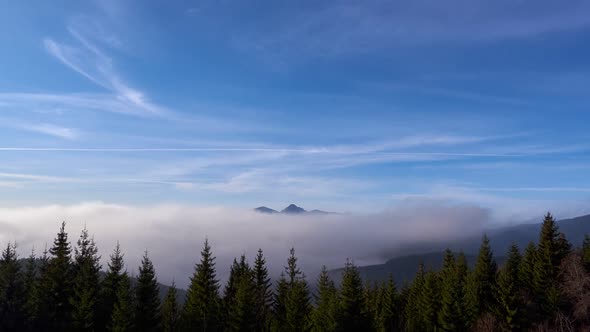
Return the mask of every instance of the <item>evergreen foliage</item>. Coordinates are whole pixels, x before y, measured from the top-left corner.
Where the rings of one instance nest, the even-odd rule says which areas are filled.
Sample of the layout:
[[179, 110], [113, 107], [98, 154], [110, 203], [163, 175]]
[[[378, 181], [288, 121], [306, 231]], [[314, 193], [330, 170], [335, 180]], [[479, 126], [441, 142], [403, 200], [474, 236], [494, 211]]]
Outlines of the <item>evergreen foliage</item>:
[[446, 249], [441, 273], [440, 302], [440, 311], [438, 315], [438, 323], [441, 329], [445, 331], [457, 331], [462, 329], [458, 326], [462, 319], [463, 312], [458, 304], [462, 302], [462, 290], [463, 286], [459, 279], [458, 267], [454, 255], [450, 249]]
[[[23, 305], [24, 319], [24, 331], [35, 331], [35, 324], [39, 317], [39, 298], [38, 294], [39, 290], [39, 279], [37, 276], [37, 261], [34, 248], [32, 250], [30, 256], [27, 258], [24, 271], [23, 278], [24, 297], [22, 305]], [[44, 261], [40, 259], [39, 261], [40, 265], [46, 265]]]
[[235, 296], [229, 309], [228, 324], [226, 331], [253, 331], [256, 327], [256, 309], [255, 305], [256, 301], [256, 294], [255, 283], [253, 274], [247, 266], [242, 272], [236, 276], [236, 281]]
[[266, 265], [266, 261], [264, 257], [262, 249], [259, 249], [254, 263], [254, 270], [253, 270], [255, 282], [255, 302], [256, 322], [255, 331], [260, 332], [268, 332], [270, 329], [272, 303], [273, 297], [271, 279], [270, 279]]
[[424, 277], [424, 282], [421, 291], [418, 309], [424, 331], [435, 331], [439, 329], [437, 317], [440, 307], [439, 298], [440, 300], [440, 279], [438, 273], [429, 270]]
[[466, 311], [467, 317], [472, 321], [485, 314], [493, 312], [495, 307], [496, 276], [497, 270], [497, 265], [493, 257], [493, 254], [489, 244], [489, 239], [484, 234], [474, 270], [470, 275], [467, 281], [465, 297], [466, 303]]
[[99, 291], [99, 276], [100, 266], [99, 262], [100, 258], [97, 253], [98, 251], [93, 239], [89, 237], [88, 230], [84, 228], [77, 243], [75, 250], [75, 258], [73, 268], [74, 272], [73, 289], [73, 293], [70, 302], [72, 306], [72, 317], [73, 329], [77, 331], [92, 331], [96, 329], [95, 324], [96, 319], [97, 303]]
[[498, 303], [496, 308], [498, 316], [504, 325], [505, 329], [512, 331], [520, 329], [523, 308], [522, 295], [519, 291], [521, 289], [520, 285], [519, 272], [522, 259], [518, 246], [516, 244], [512, 244], [507, 254], [508, 260], [498, 274], [497, 295], [496, 294]]
[[312, 322], [313, 326], [312, 330], [318, 332], [323, 331], [328, 332], [336, 330], [336, 314], [338, 311], [338, 293], [333, 281], [329, 277], [327, 269], [324, 265], [319, 276], [316, 288], [317, 290], [315, 295], [314, 293], [314, 298], [316, 306], [312, 314]]
[[282, 272], [276, 285], [276, 289], [274, 293], [273, 306], [273, 315], [271, 325], [271, 331], [280, 331], [282, 326], [285, 326], [286, 322], [286, 311], [287, 301], [289, 290], [289, 285], [285, 276], [284, 272]]
[[519, 270], [519, 281], [525, 291], [527, 291], [530, 295], [534, 290], [533, 279], [534, 275], [535, 265], [537, 257], [537, 249], [535, 243], [531, 241], [525, 249], [521, 262]]
[[367, 331], [371, 326], [368, 313], [364, 305], [364, 298], [363, 283], [357, 268], [351, 261], [347, 261], [343, 272], [341, 288], [339, 293], [340, 305], [338, 310], [336, 323], [338, 331]]
[[127, 332], [134, 331], [134, 321], [135, 323], [134, 315], [135, 311], [133, 291], [131, 285], [127, 272], [124, 272], [121, 276], [118, 287], [117, 294], [110, 321], [108, 325], [110, 331], [115, 332]]
[[[245, 255], [242, 255], [239, 262], [235, 258], [230, 269], [230, 274], [224, 291], [223, 302], [223, 310], [224, 320], [226, 324], [226, 329], [232, 324], [231, 320], [236, 308], [237, 299], [237, 295], [240, 285], [243, 281], [243, 277], [251, 279], [253, 285], [254, 282], [252, 272], [246, 261]], [[252, 294], [252, 298], [254, 298], [254, 294]]]
[[135, 321], [135, 328], [140, 331], [160, 331], [160, 309], [159, 288], [153, 264], [149, 258], [146, 250], [142, 260], [135, 288], [135, 311], [134, 315]]
[[221, 313], [218, 281], [216, 277], [214, 257], [207, 239], [205, 242], [204, 247], [201, 253], [201, 261], [196, 265], [194, 275], [192, 276], [185, 303], [183, 310], [183, 324], [185, 329], [191, 331], [216, 331], [221, 329]]
[[590, 271], [590, 237], [587, 233], [586, 235], [585, 233], [582, 248], [582, 261], [584, 266], [586, 270]]
[[110, 256], [110, 260], [107, 264], [107, 271], [101, 285], [99, 309], [98, 314], [100, 324], [97, 326], [97, 330], [104, 331], [108, 325], [112, 316], [115, 304], [117, 300], [117, 295], [121, 282], [124, 277], [123, 275], [124, 261], [122, 252], [121, 252], [119, 243], [118, 242], [113, 252]]
[[25, 293], [22, 275], [16, 251], [16, 244], [8, 243], [6, 247], [2, 252], [0, 260], [0, 331], [22, 331], [25, 327], [24, 297]]
[[407, 298], [404, 312], [405, 320], [405, 330], [411, 332], [424, 331], [424, 324], [420, 309], [421, 304], [420, 303], [425, 280], [425, 275], [424, 266], [421, 262], [415, 277], [407, 293]]
[[298, 267], [294, 249], [291, 249], [290, 256], [288, 259], [288, 264], [285, 268], [288, 276], [288, 286], [289, 290], [287, 298], [286, 309], [286, 322], [285, 331], [307, 331], [310, 327], [310, 318], [311, 310], [310, 295], [307, 282], [303, 273]]
[[366, 282], [363, 291], [363, 310], [371, 324], [370, 323], [371, 330], [377, 329], [379, 322], [380, 318], [380, 314], [382, 309], [383, 287], [377, 282]]
[[162, 332], [173, 332], [179, 329], [180, 312], [180, 308], [178, 304], [177, 299], [178, 294], [176, 286], [174, 282], [171, 283], [173, 284], [169, 287], [161, 307], [161, 312]]
[[535, 300], [539, 305], [540, 312], [546, 316], [552, 316], [558, 309], [560, 300], [558, 287], [557, 283], [561, 261], [570, 252], [570, 244], [567, 242], [559, 231], [558, 227], [552, 215], [547, 213], [542, 224], [534, 267], [533, 279]]
[[[55, 305], [51, 300], [51, 286], [49, 270], [50, 261], [49, 252], [46, 247], [39, 261], [38, 272], [37, 271], [38, 277], [36, 283], [36, 288], [31, 292], [32, 298], [27, 300], [30, 306], [29, 309], [33, 311], [33, 316], [31, 316], [32, 320], [28, 324], [31, 330], [36, 330], [50, 326], [51, 320], [50, 314], [55, 309], [51, 306]], [[47, 329], [51, 331], [50, 328]]]
[[294, 249], [291, 249], [285, 270], [278, 282], [274, 308], [274, 315], [273, 330], [290, 332], [307, 331], [311, 329], [311, 304], [309, 291], [305, 276], [298, 267]]
[[65, 228], [65, 222], [63, 222], [59, 231], [49, 252], [51, 255], [45, 273], [45, 281], [41, 287], [47, 288], [44, 294], [42, 311], [48, 316], [47, 328], [52, 331], [65, 331], [71, 329], [72, 316], [72, 307], [70, 303], [70, 299], [73, 293], [73, 269], [71, 255], [71, 248]]
[[399, 295], [398, 294], [396, 285], [392, 275], [390, 275], [387, 282], [383, 286], [381, 294], [381, 302], [377, 325], [376, 326], [379, 331], [397, 331], [401, 328], [400, 305]]

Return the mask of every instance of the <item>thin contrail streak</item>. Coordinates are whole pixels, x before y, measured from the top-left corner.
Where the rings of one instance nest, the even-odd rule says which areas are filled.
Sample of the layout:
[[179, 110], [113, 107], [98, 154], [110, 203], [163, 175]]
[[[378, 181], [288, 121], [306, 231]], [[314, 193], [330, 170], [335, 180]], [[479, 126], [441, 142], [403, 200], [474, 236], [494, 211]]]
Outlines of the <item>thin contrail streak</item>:
[[502, 154], [492, 153], [457, 153], [435, 152], [413, 152], [379, 151], [364, 152], [354, 151], [342, 151], [326, 149], [305, 149], [283, 148], [51, 148], [29, 147], [0, 147], [0, 152], [8, 152], [12, 151], [19, 152], [115, 152], [208, 152], [285, 152], [300, 153], [333, 154], [351, 154], [355, 155], [370, 154], [384, 154], [404, 156], [410, 156], [414, 155], [421, 156], [435, 156], [480, 157], [516, 157], [530, 155], [526, 153], [506, 153]]

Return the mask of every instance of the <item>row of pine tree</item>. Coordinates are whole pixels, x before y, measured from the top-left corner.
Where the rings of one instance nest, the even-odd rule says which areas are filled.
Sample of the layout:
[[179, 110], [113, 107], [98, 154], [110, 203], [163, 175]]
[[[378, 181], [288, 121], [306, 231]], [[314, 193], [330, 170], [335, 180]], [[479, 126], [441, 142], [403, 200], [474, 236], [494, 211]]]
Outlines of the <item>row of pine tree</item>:
[[269, 277], [263, 253], [260, 249], [251, 266], [244, 255], [234, 261], [227, 284], [222, 289], [216, 276], [215, 261], [211, 248], [206, 240], [183, 303], [177, 301], [177, 290], [173, 284], [162, 301], [160, 297], [156, 273], [147, 253], [143, 257], [136, 280], [132, 280], [125, 269], [123, 257], [118, 245], [110, 257], [106, 272], [102, 275], [96, 245], [85, 228], [72, 249], [63, 223], [51, 248], [38, 257], [33, 254], [24, 262], [17, 257], [15, 244], [7, 244], [0, 261], [0, 331], [423, 331], [590, 331], [590, 238], [586, 237], [581, 249], [574, 250], [559, 230], [552, 216], [546, 214], [537, 243], [531, 242], [522, 254], [515, 244], [509, 248], [506, 262], [500, 269], [496, 264], [488, 239], [484, 236], [475, 267], [470, 269], [463, 254], [446, 251], [442, 268], [438, 271], [428, 270], [421, 264], [413, 281], [398, 288], [392, 276], [384, 283], [364, 283], [357, 268], [350, 262], [346, 263], [339, 288], [332, 280], [324, 267], [312, 292], [304, 274], [298, 267], [296, 254], [292, 249], [284, 271], [274, 285]]

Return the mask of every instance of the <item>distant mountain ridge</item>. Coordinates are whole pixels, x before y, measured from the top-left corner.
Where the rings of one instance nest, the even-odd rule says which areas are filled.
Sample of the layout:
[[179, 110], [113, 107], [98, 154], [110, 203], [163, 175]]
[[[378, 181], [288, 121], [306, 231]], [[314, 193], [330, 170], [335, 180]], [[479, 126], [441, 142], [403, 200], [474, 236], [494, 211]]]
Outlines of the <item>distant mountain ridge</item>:
[[[386, 281], [390, 273], [397, 282], [404, 283], [412, 280], [421, 262], [428, 268], [437, 269], [441, 266], [444, 255], [444, 249], [448, 248], [455, 252], [464, 251], [468, 263], [471, 267], [475, 262], [481, 242], [481, 236], [472, 236], [456, 240], [443, 241], [427, 244], [419, 244], [405, 248], [399, 253], [382, 264], [358, 267], [360, 273], [365, 281], [376, 282]], [[531, 224], [522, 224], [486, 231], [497, 263], [501, 266], [505, 261], [505, 255], [509, 247], [513, 243], [517, 244], [522, 252], [530, 241], [537, 242], [542, 222]], [[561, 231], [574, 247], [581, 247], [585, 233], [590, 235], [590, 214], [573, 218], [560, 220], [556, 223]], [[329, 271], [331, 277], [337, 282], [341, 281], [342, 268]]]
[[[390, 273], [397, 284], [402, 285], [405, 283], [411, 282], [419, 268], [421, 262], [424, 266], [425, 270], [437, 270], [441, 268], [445, 254], [444, 252], [432, 252], [428, 253], [404, 256], [393, 258], [382, 264], [363, 266], [358, 267], [359, 272], [365, 282], [383, 282], [388, 280]], [[338, 284], [341, 283], [343, 268], [339, 268], [329, 271], [330, 278]], [[473, 268], [477, 259], [477, 255], [467, 254], [465, 255], [468, 265]], [[495, 256], [494, 258], [499, 265], [502, 265], [506, 260], [505, 256]]]
[[[484, 231], [490, 239], [490, 245], [496, 256], [505, 254], [509, 246], [513, 243], [517, 244], [522, 251], [530, 241], [538, 242], [542, 219], [536, 223], [526, 223], [494, 229], [484, 230]], [[469, 254], [477, 254], [481, 243], [482, 234], [463, 238], [452, 241], [433, 243], [427, 246], [421, 245], [416, 246], [414, 253], [443, 251], [446, 247], [454, 251], [463, 251]], [[590, 215], [585, 215], [568, 219], [557, 220], [557, 224], [559, 229], [574, 246], [581, 246], [585, 233], [590, 234]]]
[[324, 215], [325, 214], [336, 214], [333, 212], [328, 212], [320, 210], [315, 209], [310, 211], [308, 211], [294, 204], [290, 204], [290, 205], [281, 210], [280, 212], [274, 209], [263, 206], [258, 207], [254, 209], [255, 212], [267, 214], [287, 214], [291, 215], [310, 214]]

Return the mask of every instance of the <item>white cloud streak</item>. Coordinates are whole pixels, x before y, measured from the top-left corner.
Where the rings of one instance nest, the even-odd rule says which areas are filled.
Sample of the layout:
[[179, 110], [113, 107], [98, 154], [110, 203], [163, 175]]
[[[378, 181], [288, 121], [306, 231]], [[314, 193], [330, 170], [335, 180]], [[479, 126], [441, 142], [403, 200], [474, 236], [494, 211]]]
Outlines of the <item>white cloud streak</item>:
[[52, 136], [64, 139], [73, 140], [78, 138], [79, 134], [78, 130], [71, 128], [62, 127], [50, 124], [29, 124], [21, 126], [21, 128], [30, 131], [43, 134]]
[[16, 180], [32, 181], [37, 182], [54, 182], [58, 183], [71, 182], [79, 182], [79, 180], [73, 178], [53, 176], [41, 175], [36, 174], [14, 173], [0, 172], [0, 178], [4, 178]]
[[92, 35], [87, 37], [74, 27], [70, 26], [68, 29], [71, 34], [78, 42], [79, 46], [75, 47], [58, 42], [50, 38], [45, 38], [43, 41], [44, 46], [48, 53], [68, 67], [97, 85], [110, 91], [114, 94], [108, 97], [136, 110], [140, 110], [145, 115], [156, 116], [161, 116], [166, 115], [169, 111], [149, 101], [143, 92], [133, 88], [126, 84], [115, 71], [112, 59], [99, 49], [99, 47], [91, 41]]

